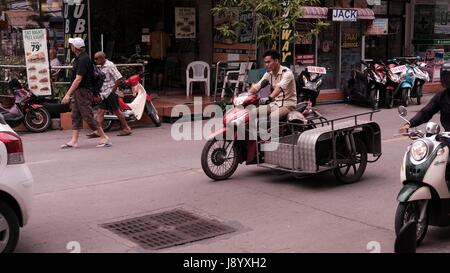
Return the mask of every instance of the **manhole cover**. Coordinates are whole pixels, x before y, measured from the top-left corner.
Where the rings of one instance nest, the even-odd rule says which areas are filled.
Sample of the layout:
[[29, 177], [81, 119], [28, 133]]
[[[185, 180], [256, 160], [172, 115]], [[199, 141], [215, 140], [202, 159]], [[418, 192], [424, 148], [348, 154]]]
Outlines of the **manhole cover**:
[[235, 232], [236, 229], [218, 221], [202, 217], [181, 209], [177, 209], [169, 211], [144, 216], [101, 225], [101, 227], [109, 230], [118, 235], [136, 243], [146, 249], [152, 249], [156, 250], [214, 237], [225, 234]]

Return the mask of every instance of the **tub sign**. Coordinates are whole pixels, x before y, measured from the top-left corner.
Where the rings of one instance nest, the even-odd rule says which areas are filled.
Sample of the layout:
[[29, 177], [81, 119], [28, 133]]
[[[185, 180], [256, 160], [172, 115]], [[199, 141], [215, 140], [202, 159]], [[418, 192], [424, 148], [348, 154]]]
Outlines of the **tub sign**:
[[46, 96], [51, 95], [51, 88], [48, 53], [47, 48], [47, 38], [45, 29], [32, 29], [28, 30], [23, 30], [23, 38], [25, 53], [27, 77], [28, 81], [28, 86], [31, 92], [37, 96]]
[[356, 22], [358, 17], [358, 11], [353, 9], [334, 9], [332, 12], [332, 21], [345, 22]]

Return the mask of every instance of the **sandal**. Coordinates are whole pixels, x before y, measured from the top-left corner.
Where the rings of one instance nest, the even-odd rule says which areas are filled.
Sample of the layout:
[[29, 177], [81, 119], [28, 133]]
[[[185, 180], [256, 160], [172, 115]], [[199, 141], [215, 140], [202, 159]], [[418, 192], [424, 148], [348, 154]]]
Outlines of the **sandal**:
[[112, 147], [112, 143], [108, 140], [108, 141], [104, 143], [100, 143], [95, 147], [99, 148], [108, 147]]
[[92, 133], [85, 135], [89, 138], [96, 138], [100, 137], [97, 133], [93, 132]]
[[132, 134], [132, 132], [130, 131], [122, 131], [116, 136], [127, 136]]
[[72, 145], [67, 143], [60, 146], [62, 147], [59, 148], [63, 149], [67, 149], [78, 148], [78, 145]]

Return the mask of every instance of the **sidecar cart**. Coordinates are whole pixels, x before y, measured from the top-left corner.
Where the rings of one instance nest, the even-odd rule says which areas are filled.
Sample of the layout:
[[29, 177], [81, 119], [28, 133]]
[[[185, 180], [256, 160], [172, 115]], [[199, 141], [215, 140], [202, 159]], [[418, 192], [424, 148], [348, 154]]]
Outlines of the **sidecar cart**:
[[[299, 128], [292, 134], [267, 141], [259, 141], [257, 147], [258, 166], [272, 169], [281, 170], [293, 173], [297, 176], [308, 176], [332, 170], [337, 180], [345, 184], [349, 184], [359, 181], [365, 171], [367, 164], [375, 162], [381, 157], [381, 133], [380, 126], [372, 120], [373, 114], [379, 111], [372, 111], [355, 115], [314, 123], [314, 128], [306, 130]], [[311, 128], [311, 124], [293, 124], [288, 122], [284, 123], [280, 122], [280, 127], [305, 126]], [[369, 117], [369, 120], [359, 120], [363, 116]], [[369, 162], [368, 153], [374, 157]]]

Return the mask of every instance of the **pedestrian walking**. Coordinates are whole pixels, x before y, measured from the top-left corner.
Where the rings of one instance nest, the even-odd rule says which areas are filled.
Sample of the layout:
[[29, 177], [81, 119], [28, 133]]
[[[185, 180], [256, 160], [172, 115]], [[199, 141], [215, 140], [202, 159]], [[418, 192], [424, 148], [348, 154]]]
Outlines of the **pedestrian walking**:
[[73, 63], [72, 76], [72, 82], [70, 87], [63, 99], [61, 103], [68, 104], [72, 96], [72, 102], [71, 106], [72, 110], [72, 127], [73, 131], [71, 140], [60, 147], [63, 148], [78, 148], [79, 132], [82, 128], [83, 120], [85, 120], [92, 131], [97, 131], [100, 137], [100, 142], [96, 147], [110, 147], [112, 144], [110, 140], [101, 127], [95, 119], [93, 114], [92, 103], [94, 80], [94, 65], [86, 52], [84, 40], [80, 38], [70, 38], [69, 42], [71, 50], [76, 56]]

